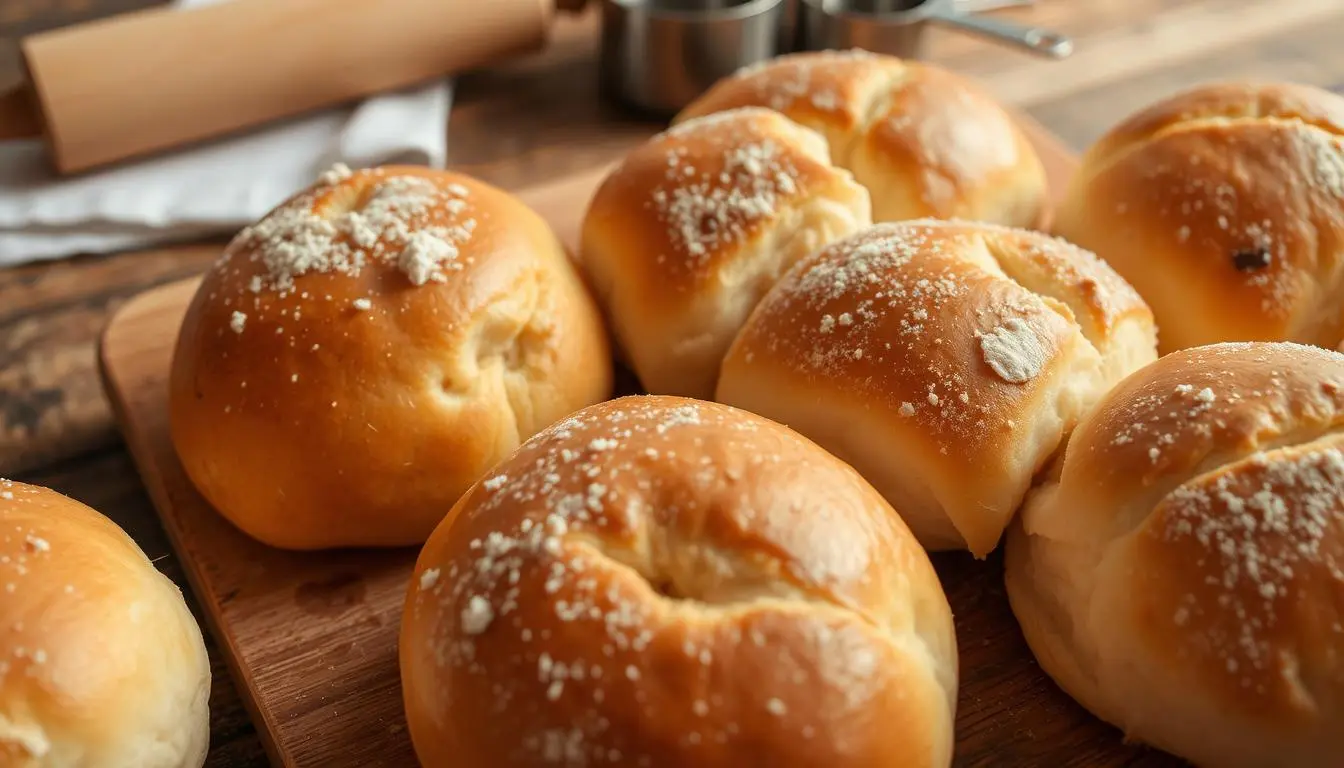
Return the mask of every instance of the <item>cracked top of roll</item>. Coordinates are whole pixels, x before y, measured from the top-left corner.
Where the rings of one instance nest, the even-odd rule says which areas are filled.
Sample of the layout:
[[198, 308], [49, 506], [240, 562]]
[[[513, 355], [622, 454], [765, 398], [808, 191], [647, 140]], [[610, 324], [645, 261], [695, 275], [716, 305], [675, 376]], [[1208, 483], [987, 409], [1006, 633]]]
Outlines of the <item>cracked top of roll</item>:
[[1145, 296], [1158, 318], [1164, 352], [1221, 341], [1284, 340], [1334, 347], [1344, 341], [1344, 314], [1336, 310], [1344, 289], [1344, 97], [1315, 87], [1267, 82], [1209, 84], [1178, 93], [1139, 112], [1111, 130], [1088, 151], [1058, 215], [1057, 233], [1102, 255]]
[[983, 89], [969, 80], [938, 67], [860, 50], [793, 53], [745, 68], [715, 85], [677, 116], [677, 122], [744, 107], [770, 108], [826, 136], [833, 163], [850, 170], [873, 195], [874, 221], [889, 221], [924, 217], [977, 219], [1015, 226], [1041, 226], [1048, 213], [1044, 169], [1033, 147], [1013, 118]]
[[878, 494], [847, 466], [783, 426], [723, 405], [672, 397], [626, 397], [584, 410], [542, 432], [473, 489], [426, 544], [409, 587], [400, 654], [412, 737], [423, 760], [437, 755], [481, 765], [692, 765], [725, 768], [751, 763], [778, 765], [945, 765], [950, 755], [957, 671], [950, 613], [927, 556]]
[[[913, 525], [927, 547], [965, 543], [978, 555], [991, 550], [1035, 471], [1091, 403], [1114, 382], [1156, 354], [1151, 314], [1134, 290], [1093, 255], [1063, 241], [1037, 233], [977, 223], [923, 220], [876, 226], [836, 242], [794, 266], [761, 301], [744, 326], [724, 361], [717, 398], [793, 425], [860, 469]], [[883, 437], [861, 438], [843, 424], [882, 431]], [[952, 527], [936, 530], [917, 521], [939, 519], [946, 514]], [[916, 476], [906, 477], [894, 466], [905, 463]]]

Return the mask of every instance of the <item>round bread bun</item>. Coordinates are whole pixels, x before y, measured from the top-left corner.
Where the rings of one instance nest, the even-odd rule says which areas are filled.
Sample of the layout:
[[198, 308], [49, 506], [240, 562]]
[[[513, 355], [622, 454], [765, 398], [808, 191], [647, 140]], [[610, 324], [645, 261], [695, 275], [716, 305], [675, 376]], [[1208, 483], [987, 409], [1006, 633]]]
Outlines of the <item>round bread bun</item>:
[[1035, 490], [1006, 538], [1006, 580], [1011, 605], [1042, 668], [1086, 708], [1124, 730], [1128, 739], [1153, 745], [1204, 766], [1335, 768], [1344, 754], [1344, 423], [1344, 354], [1290, 343], [1252, 342], [1213, 345], [1170, 354], [1124, 380], [1074, 432], [1058, 479]]
[[587, 408], [533, 438], [465, 496], [421, 551], [408, 592], [400, 642], [401, 673], [410, 735], [425, 768], [505, 768], [544, 765], [615, 765], [650, 768], [770, 766], [774, 768], [917, 768], [951, 765], [958, 672], [951, 611], [930, 561], [889, 506], [852, 469], [781, 425], [722, 405], [666, 396], [634, 396]]
[[1052, 457], [1085, 411], [1115, 382], [1155, 357], [1155, 333], [1150, 312], [1132, 289], [1094, 256], [1064, 242], [1037, 233], [984, 224], [923, 220], [879, 225], [835, 243], [796, 265], [758, 305], [725, 358], [716, 399], [789, 425], [858, 469], [902, 516], [923, 545], [932, 550], [967, 549], [979, 558], [992, 551], [1036, 474]]
[[1144, 296], [1158, 320], [1161, 353], [1223, 341], [1294, 341], [1334, 348], [1344, 339], [1344, 211], [1344, 97], [1309, 86], [1265, 83], [1223, 83], [1201, 86], [1165, 99], [1121, 123], [1087, 152], [1058, 215], [1055, 232], [1104, 258]]
[[607, 178], [592, 199], [582, 227], [582, 261], [605, 308], [625, 359], [648, 391], [707, 399], [711, 397], [723, 353], [756, 301], [791, 263], [833, 239], [871, 224], [868, 194], [848, 173], [830, 165], [824, 138], [768, 110], [745, 108], [682, 124], [637, 147]]
[[539, 216], [504, 191], [459, 174], [409, 167], [389, 167], [352, 173], [338, 168], [237, 236], [201, 284], [183, 322], [172, 365], [170, 399], [172, 437], [185, 470], [204, 497], [241, 530], [266, 544], [291, 549], [421, 544], [464, 490], [526, 438], [563, 415], [609, 396], [612, 379], [610, 351], [599, 310], [553, 232]]
[[833, 164], [848, 169], [871, 194], [873, 219], [879, 222], [921, 218], [970, 219], [1023, 227], [1043, 227], [1049, 212], [1047, 181], [1042, 163], [1020, 127], [995, 100], [971, 81], [938, 67], [858, 50], [793, 53], [746, 68], [716, 84], [679, 114], [674, 123], [747, 105], [774, 109], [826, 136]]
[[0, 765], [24, 768], [198, 768], [204, 764], [209, 742], [210, 666], [201, 631], [177, 587], [154, 567], [134, 541], [113, 522], [83, 504], [45, 488], [0, 479], [0, 584]]

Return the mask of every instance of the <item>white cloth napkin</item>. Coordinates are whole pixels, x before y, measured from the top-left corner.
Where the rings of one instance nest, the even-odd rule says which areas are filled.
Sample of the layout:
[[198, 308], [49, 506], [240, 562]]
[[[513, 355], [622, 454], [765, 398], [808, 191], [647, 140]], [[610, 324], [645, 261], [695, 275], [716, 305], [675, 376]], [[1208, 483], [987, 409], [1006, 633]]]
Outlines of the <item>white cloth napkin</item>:
[[[339, 161], [353, 168], [396, 162], [443, 167], [446, 161], [446, 126], [452, 100], [452, 81], [446, 80], [410, 90], [380, 95], [351, 106], [342, 107], [131, 164], [64, 179], [51, 171], [39, 140], [0, 142], [0, 266], [87, 253], [98, 253], [230, 233], [256, 220], [291, 194], [311, 184], [322, 171]], [[220, 0], [178, 0], [179, 7], [202, 5]]]

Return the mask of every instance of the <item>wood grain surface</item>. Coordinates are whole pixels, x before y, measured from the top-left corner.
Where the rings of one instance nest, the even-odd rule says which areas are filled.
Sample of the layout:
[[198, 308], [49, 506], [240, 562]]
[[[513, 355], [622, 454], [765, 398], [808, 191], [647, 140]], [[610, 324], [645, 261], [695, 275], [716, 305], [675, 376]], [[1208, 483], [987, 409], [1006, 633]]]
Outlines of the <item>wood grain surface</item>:
[[[100, 358], [108, 392], [129, 447], [215, 637], [274, 764], [304, 768], [414, 765], [414, 756], [405, 730], [397, 662], [397, 639], [406, 584], [417, 554], [414, 549], [312, 553], [283, 552], [257, 543], [233, 528], [196, 493], [177, 459], [167, 431], [167, 377], [176, 330], [198, 283], [193, 279], [159, 287], [133, 300], [112, 319], [103, 338]], [[999, 557], [979, 563], [960, 553], [935, 558], [957, 620], [961, 672], [956, 766], [1043, 765], [1118, 766], [1175, 764], [1164, 755], [1124, 744], [1119, 733], [1084, 712], [1043, 675], [1026, 647], [1005, 598]], [[577, 244], [583, 210], [606, 169], [602, 167], [519, 193], [521, 198], [550, 222], [571, 249]], [[1076, 164], [1071, 153], [1043, 130], [1027, 123], [1057, 196]]]
[[[982, 79], [999, 96], [1022, 107], [1079, 151], [1128, 112], [1178, 89], [1207, 80], [1250, 77], [1285, 79], [1336, 89], [1344, 87], [1344, 5], [1336, 0], [1038, 0], [1033, 7], [998, 12], [1000, 17], [1052, 26], [1075, 37], [1077, 53], [1065, 63], [1045, 63], [974, 39], [940, 32], [930, 40], [929, 59]], [[80, 258], [0, 270], [0, 474], [47, 485], [93, 505], [127, 528], [170, 577], [183, 576], [118, 435], [98, 383], [94, 341], [110, 315], [143, 289], [198, 273], [217, 254], [217, 248]], [[539, 57], [461, 79], [449, 133], [451, 158], [458, 167], [485, 180], [512, 187], [599, 166], [646, 134], [651, 127], [601, 102], [596, 91], [593, 19], [560, 24], [553, 47]], [[0, 0], [0, 92], [20, 80], [14, 39], [29, 32], [158, 3], [163, 0]], [[264, 753], [227, 675], [218, 668], [212, 706], [211, 768], [237, 768], [264, 763]]]

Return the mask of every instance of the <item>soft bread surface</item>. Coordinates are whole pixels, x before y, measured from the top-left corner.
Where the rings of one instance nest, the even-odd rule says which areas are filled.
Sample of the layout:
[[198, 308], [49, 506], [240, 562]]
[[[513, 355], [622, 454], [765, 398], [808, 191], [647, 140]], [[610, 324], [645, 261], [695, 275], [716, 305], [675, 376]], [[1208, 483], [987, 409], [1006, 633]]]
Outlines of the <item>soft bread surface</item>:
[[210, 666], [201, 633], [178, 588], [155, 568], [140, 549], [115, 523], [80, 503], [45, 488], [0, 479], [0, 583], [0, 764], [10, 768], [198, 768], [204, 764], [209, 741]]
[[832, 240], [871, 223], [868, 194], [846, 172], [830, 165], [824, 138], [766, 109], [741, 109], [687, 122], [655, 137], [629, 154], [598, 189], [586, 214], [582, 234], [582, 261], [606, 310], [625, 357], [647, 391], [703, 398], [711, 397], [723, 353], [756, 301], [791, 263]]
[[927, 217], [973, 219], [1021, 227], [1041, 225], [1048, 207], [1045, 171], [1034, 149], [1011, 116], [977, 85], [941, 68], [859, 50], [811, 52], [786, 55], [743, 70], [719, 82], [677, 116], [677, 122], [732, 109], [750, 106], [772, 108], [826, 136], [834, 164], [850, 170], [871, 193], [874, 221], [889, 221]]
[[851, 469], [808, 441], [776, 423], [721, 405], [671, 397], [626, 397], [580, 411], [535, 437], [467, 494], [431, 538], [420, 555], [408, 593], [399, 649], [408, 723], [417, 754], [426, 768], [501, 768], [547, 764], [719, 768], [764, 764], [776, 768], [916, 768], [951, 764], [958, 654], [949, 607], [927, 556], [883, 499]]
[[796, 265], [758, 305], [725, 358], [716, 399], [790, 425], [858, 469], [884, 495], [929, 549], [966, 549], [982, 557], [994, 548], [1036, 473], [1055, 452], [1084, 413], [1113, 383], [1156, 356], [1151, 313], [1130, 287], [1090, 253], [1041, 234], [990, 225], [926, 220], [880, 225], [837, 242]]
[[1289, 340], [1335, 348], [1344, 336], [1344, 184], [1344, 97], [1308, 86], [1267, 83], [1219, 83], [1198, 87], [1157, 103], [1120, 124], [1088, 151], [1057, 216], [1056, 233], [1097, 253], [1130, 281], [1151, 306], [1158, 321], [1162, 353], [1222, 341]]
[[1344, 354], [1294, 344], [1257, 342], [1213, 345], [1171, 354], [1124, 380], [1074, 432], [1058, 477], [1034, 492], [1006, 538], [1006, 577], [1011, 605], [1043, 669], [1088, 709], [1125, 730], [1127, 735], [1207, 766], [1335, 768], [1344, 754], [1344, 427]]
[[350, 174], [335, 172], [240, 234], [207, 274], [184, 319], [173, 363], [170, 400], [172, 438], [188, 475], [213, 506], [245, 532], [268, 544], [295, 549], [416, 544], [423, 541], [465, 489], [531, 434], [565, 414], [610, 396], [611, 356], [598, 309], [554, 234], [540, 217], [507, 193], [462, 175], [415, 168], [391, 167]]

